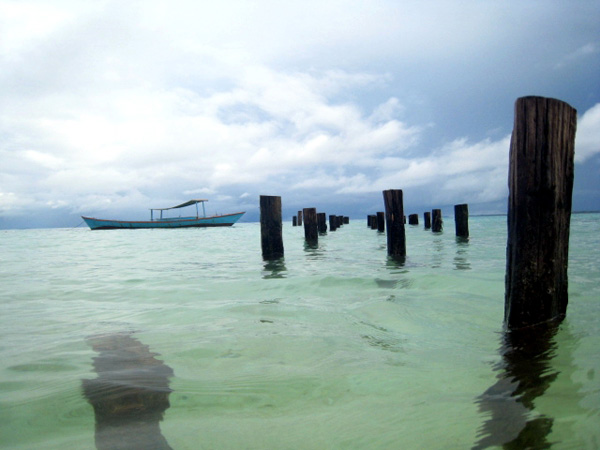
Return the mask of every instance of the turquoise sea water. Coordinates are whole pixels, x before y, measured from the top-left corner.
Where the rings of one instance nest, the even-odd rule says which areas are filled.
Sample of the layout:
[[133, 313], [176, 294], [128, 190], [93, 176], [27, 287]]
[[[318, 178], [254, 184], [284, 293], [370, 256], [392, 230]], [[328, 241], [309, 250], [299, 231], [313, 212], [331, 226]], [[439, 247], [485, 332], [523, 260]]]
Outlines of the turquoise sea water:
[[[91, 231], [86, 229], [0, 230], [0, 447], [8, 449], [94, 449], [96, 439], [108, 439], [91, 403], [100, 396], [110, 436], [111, 417], [135, 417], [158, 405], [160, 413], [150, 421], [160, 422], [160, 429], [141, 426], [134, 420], [119, 429], [120, 440], [161, 437], [173, 449], [314, 449], [467, 448], [506, 443], [516, 438], [558, 448], [600, 448], [600, 214], [572, 215], [569, 272], [569, 303], [566, 321], [526, 358], [508, 344], [503, 329], [506, 217], [471, 217], [469, 242], [455, 239], [452, 218], [445, 218], [446, 231], [437, 235], [418, 226], [406, 226], [408, 258], [403, 266], [387, 260], [385, 235], [367, 228], [366, 221], [357, 220], [320, 238], [317, 249], [304, 246], [303, 228], [284, 224], [285, 260], [267, 264], [261, 257], [259, 224], [241, 224], [225, 229]], [[122, 383], [130, 383], [130, 396], [112, 403]], [[151, 402], [135, 388], [154, 392]], [[106, 396], [102, 386], [113, 386]]]

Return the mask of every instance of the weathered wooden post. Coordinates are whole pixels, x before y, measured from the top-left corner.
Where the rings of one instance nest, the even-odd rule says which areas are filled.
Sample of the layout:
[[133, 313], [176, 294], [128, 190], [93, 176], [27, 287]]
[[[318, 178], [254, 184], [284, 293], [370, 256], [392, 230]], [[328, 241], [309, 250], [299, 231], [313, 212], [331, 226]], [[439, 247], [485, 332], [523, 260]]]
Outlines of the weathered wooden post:
[[335, 231], [337, 228], [336, 224], [335, 215], [329, 215], [329, 221], [330, 231]]
[[555, 99], [539, 97], [521, 97], [515, 102], [515, 116], [510, 148], [507, 258], [505, 304], [505, 324], [511, 330], [553, 320], [562, 320], [566, 313], [568, 298], [568, 283], [567, 272], [569, 235], [574, 173], [574, 148], [577, 114], [576, 110], [566, 103]]
[[345, 224], [349, 224], [349, 216], [344, 216], [343, 219], [343, 223]]
[[377, 230], [380, 232], [384, 232], [385, 230], [385, 213], [383, 212], [377, 212]]
[[410, 214], [409, 217], [409, 225], [417, 225], [419, 224], [418, 215], [419, 214]]
[[387, 249], [388, 255], [397, 258], [404, 258], [406, 255], [405, 228], [404, 224], [403, 199], [403, 194], [402, 190], [385, 190], [383, 193], [385, 208], [385, 212], [387, 236]]
[[372, 215], [367, 215], [367, 227], [370, 228], [371, 226], [371, 221]]
[[443, 230], [443, 226], [442, 213], [441, 209], [433, 209], [432, 212], [432, 232], [440, 232]]
[[317, 216], [318, 232], [321, 234], [325, 234], [327, 231], [326, 217], [326, 213], [318, 213]]
[[460, 204], [454, 206], [455, 226], [456, 236], [460, 237], [469, 238], [469, 231], [468, 220], [469, 216], [468, 209], [468, 204]]
[[371, 218], [371, 229], [376, 230], [374, 229], [378, 229], [378, 216], [376, 215], [372, 215]]
[[301, 210], [299, 211], [298, 212], [298, 216], [297, 214], [298, 220], [298, 226], [302, 226], [303, 222], [303, 215], [302, 217], [303, 211]]
[[293, 216], [292, 223], [292, 224], [294, 227], [297, 226], [297, 216]]
[[282, 233], [281, 196], [266, 196], [260, 195], [260, 213], [262, 255], [264, 259], [276, 259], [284, 256], [284, 251]]
[[318, 225], [316, 208], [304, 208], [303, 211], [304, 228], [305, 234], [305, 240], [310, 244], [318, 244]]
[[430, 229], [431, 227], [431, 213], [429, 212], [424, 212], [424, 228], [426, 229]]

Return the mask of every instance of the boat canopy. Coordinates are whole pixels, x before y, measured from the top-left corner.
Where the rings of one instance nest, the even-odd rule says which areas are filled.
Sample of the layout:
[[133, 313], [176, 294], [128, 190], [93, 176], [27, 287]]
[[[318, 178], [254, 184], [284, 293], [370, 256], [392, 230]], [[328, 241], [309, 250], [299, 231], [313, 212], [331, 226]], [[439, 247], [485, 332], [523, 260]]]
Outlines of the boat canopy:
[[194, 200], [190, 200], [178, 205], [166, 208], [151, 208], [151, 210], [161, 211], [175, 209], [181, 208], [209, 201], [205, 199], [192, 199]]
[[189, 206], [196, 205], [196, 217], [199, 217], [198, 207], [198, 203], [202, 203], [203, 215], [206, 218], [206, 213], [204, 205], [204, 201], [205, 202], [209, 201], [205, 199], [192, 199], [194, 200], [189, 200], [181, 204], [172, 207], [164, 208], [150, 208], [151, 214], [151, 220], [154, 220], [154, 211], [160, 211], [160, 220], [163, 220], [163, 211], [181, 208]]

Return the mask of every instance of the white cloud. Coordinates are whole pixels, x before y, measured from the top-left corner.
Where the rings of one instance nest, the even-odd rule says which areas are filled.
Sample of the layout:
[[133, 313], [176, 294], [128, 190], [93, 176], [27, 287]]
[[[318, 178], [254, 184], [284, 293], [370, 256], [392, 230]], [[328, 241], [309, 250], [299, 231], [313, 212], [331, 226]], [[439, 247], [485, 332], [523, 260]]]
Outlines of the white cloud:
[[[302, 172], [314, 166], [373, 165], [378, 155], [408, 147], [418, 138], [419, 130], [393, 118], [394, 111], [402, 109], [396, 99], [390, 99], [373, 114], [364, 115], [355, 103], [335, 103], [329, 96], [340, 95], [332, 86], [339, 81], [347, 88], [362, 87], [379, 79], [372, 75], [344, 73], [340, 71], [313, 74], [277, 72], [265, 67], [253, 66], [245, 69], [228, 89], [204, 96], [197, 92], [179, 88], [167, 90], [141, 86], [111, 91], [87, 91], [78, 104], [56, 104], [52, 113], [39, 110], [30, 118], [23, 110], [22, 121], [7, 122], [6, 131], [16, 136], [12, 142], [9, 138], [4, 144], [16, 145], [20, 135], [36, 136], [31, 149], [22, 152], [22, 158], [40, 167], [41, 174], [32, 190], [43, 188], [45, 193], [37, 197], [47, 205], [46, 195], [62, 196], [64, 192], [77, 192], [80, 200], [100, 194], [108, 196], [125, 191], [134, 193], [154, 185], [184, 185], [183, 193], [204, 192], [217, 193], [220, 188], [240, 184], [260, 184], [270, 177]], [[81, 201], [69, 194], [71, 207]], [[39, 103], [33, 100], [29, 106], [34, 110]], [[385, 118], [379, 112], [387, 109]]]
[[586, 111], [578, 120], [576, 135], [575, 150], [575, 162], [583, 162], [594, 155], [600, 152], [600, 102], [593, 107]]
[[0, 192], [0, 211], [2, 211], [3, 215], [13, 215], [18, 214], [24, 210], [24, 209], [33, 204], [33, 200], [24, 196], [20, 196], [12, 192]]
[[5, 1], [0, 3], [0, 41], [2, 42], [0, 54], [6, 57], [10, 57], [34, 42], [47, 36], [74, 17], [68, 10], [46, 3], [36, 3], [16, 1]]
[[495, 201], [505, 197], [507, 193], [508, 161], [510, 135], [497, 141], [485, 140], [475, 143], [470, 143], [464, 138], [458, 139], [427, 156], [408, 159], [400, 157], [390, 157], [380, 160], [378, 176], [373, 177], [357, 176], [348, 184], [343, 178], [327, 183], [333, 186], [342, 186], [338, 191], [344, 193], [375, 192], [393, 188], [422, 191], [427, 192], [430, 199], [440, 202], [451, 202], [461, 198], [466, 198], [478, 202]]

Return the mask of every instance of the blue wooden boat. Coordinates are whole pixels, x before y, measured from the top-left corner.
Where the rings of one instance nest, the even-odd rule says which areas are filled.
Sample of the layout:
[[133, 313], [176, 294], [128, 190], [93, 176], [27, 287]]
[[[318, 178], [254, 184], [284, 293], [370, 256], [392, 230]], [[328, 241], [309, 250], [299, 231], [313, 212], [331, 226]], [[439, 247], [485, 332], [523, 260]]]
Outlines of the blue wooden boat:
[[[194, 199], [172, 207], [164, 208], [151, 208], [150, 221], [130, 221], [99, 219], [82, 216], [82, 218], [92, 230], [121, 229], [181, 228], [198, 227], [214, 227], [231, 226], [241, 218], [245, 212], [211, 216], [206, 217], [204, 202], [209, 200], [203, 199]], [[163, 218], [163, 212], [165, 211], [182, 208], [196, 205], [196, 216]], [[198, 204], [202, 204], [202, 216], [200, 216], [198, 209]], [[159, 217], [155, 217], [155, 212], [159, 213]]]

